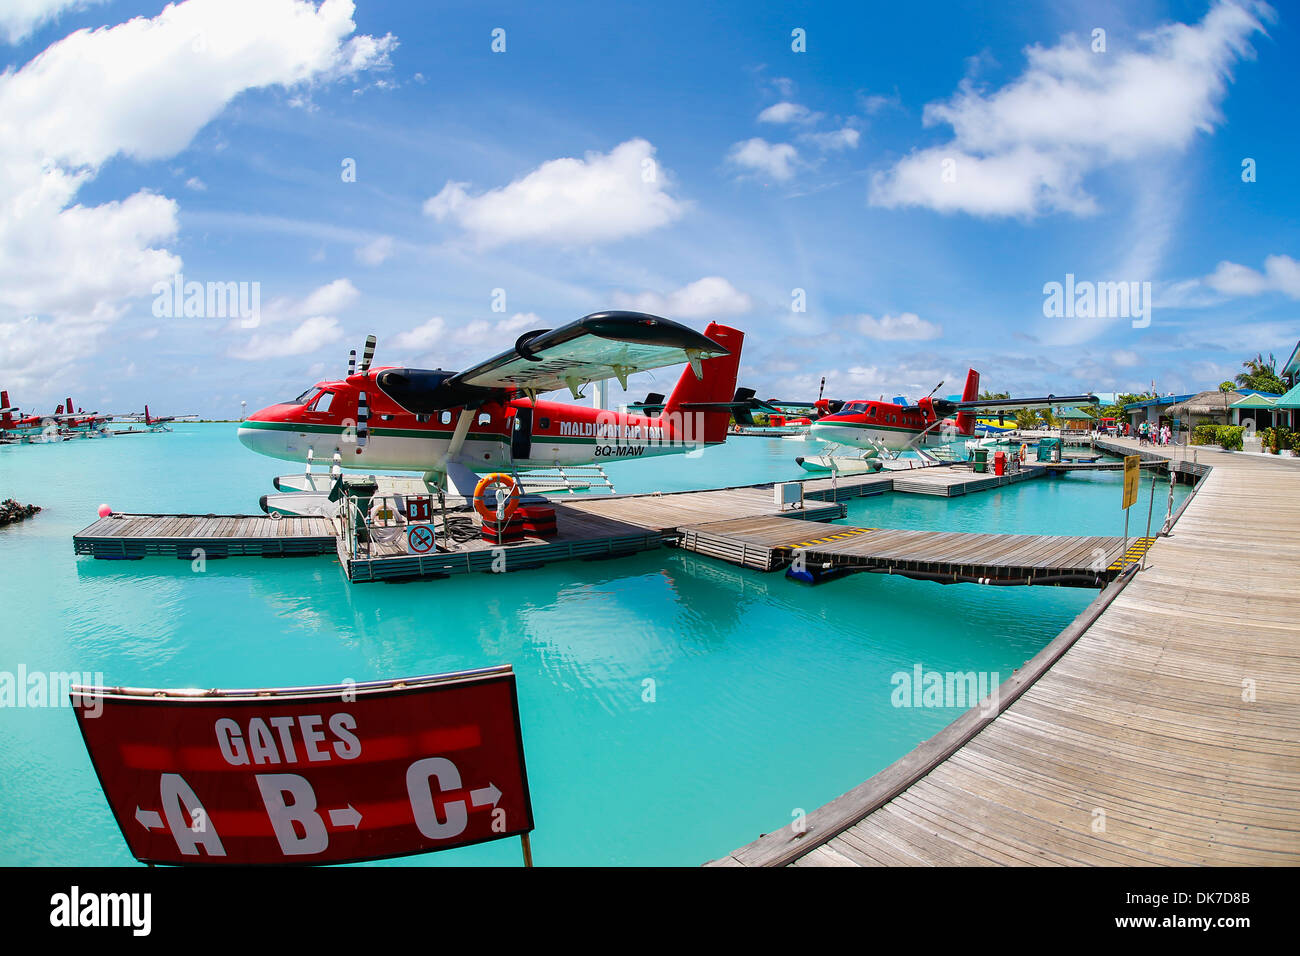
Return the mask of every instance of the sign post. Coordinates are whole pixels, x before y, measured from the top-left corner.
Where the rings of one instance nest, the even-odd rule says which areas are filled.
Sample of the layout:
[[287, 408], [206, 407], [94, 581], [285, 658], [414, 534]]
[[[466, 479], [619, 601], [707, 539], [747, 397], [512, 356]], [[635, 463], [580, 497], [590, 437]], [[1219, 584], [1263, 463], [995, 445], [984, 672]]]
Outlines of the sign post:
[[1124, 550], [1127, 554], [1129, 508], [1136, 502], [1139, 488], [1140, 470], [1140, 455], [1131, 455], [1124, 458], [1124, 470], [1122, 506], [1125, 518], [1124, 533]]
[[527, 837], [534, 826], [524, 759], [514, 673], [508, 666], [399, 680], [282, 689], [171, 691], [76, 686], [69, 695], [97, 776], [128, 847], [137, 860], [151, 864], [247, 865], [348, 863], [441, 850], [515, 836], [522, 837], [526, 862], [531, 855]]

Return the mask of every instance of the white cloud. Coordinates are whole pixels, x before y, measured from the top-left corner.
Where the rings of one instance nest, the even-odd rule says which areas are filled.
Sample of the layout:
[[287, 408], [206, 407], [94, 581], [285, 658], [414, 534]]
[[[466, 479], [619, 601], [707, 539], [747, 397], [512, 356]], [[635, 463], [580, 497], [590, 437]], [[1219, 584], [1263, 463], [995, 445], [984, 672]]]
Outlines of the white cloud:
[[433, 317], [421, 325], [398, 334], [392, 338], [389, 344], [396, 350], [423, 353], [435, 350], [446, 338], [446, 321], [441, 317]]
[[391, 256], [394, 249], [394, 240], [388, 236], [381, 236], [358, 248], [355, 253], [358, 260], [364, 264], [372, 266], [377, 266]]
[[[274, 326], [316, 317], [336, 317], [354, 305], [361, 295], [359, 291], [347, 278], [340, 278], [314, 289], [303, 297], [278, 296], [259, 305], [257, 320], [258, 327]], [[237, 332], [246, 331], [245, 318], [236, 316], [226, 325], [226, 331]], [[258, 293], [260, 299], [261, 292], [260, 287]]]
[[871, 95], [859, 94], [859, 101], [864, 112], [870, 115], [874, 115], [888, 108], [901, 106], [900, 98], [897, 93], [890, 95], [877, 94]]
[[303, 321], [296, 329], [284, 334], [256, 332], [244, 346], [230, 350], [231, 357], [250, 361], [281, 358], [312, 353], [329, 344], [339, 341], [344, 336], [338, 320], [327, 316], [314, 316]]
[[481, 357], [503, 351], [512, 346], [518, 337], [526, 331], [545, 328], [547, 324], [536, 313], [515, 313], [498, 321], [476, 320], [453, 326], [440, 316], [433, 317], [415, 328], [400, 333], [391, 339], [391, 347], [400, 352], [449, 358], [463, 356], [471, 347], [484, 353]]
[[1215, 271], [1204, 279], [1205, 284], [1221, 294], [1232, 296], [1253, 296], [1268, 292], [1280, 292], [1293, 299], [1300, 299], [1300, 262], [1285, 255], [1273, 255], [1265, 259], [1263, 272], [1227, 261], [1220, 262]]
[[811, 112], [808, 108], [800, 104], [784, 101], [766, 108], [757, 117], [759, 122], [778, 124], [799, 123], [811, 123], [820, 118], [821, 114]]
[[801, 139], [812, 143], [824, 151], [837, 151], [857, 148], [860, 141], [860, 132], [850, 127], [845, 127], [838, 130], [828, 132], [804, 134]]
[[198, 177], [191, 177], [184, 182], [186, 187], [192, 190], [201, 192], [207, 190], [207, 185]]
[[1115, 366], [1127, 368], [1136, 366], [1139, 361], [1139, 355], [1133, 350], [1120, 349], [1110, 352], [1110, 362]]
[[[176, 238], [178, 203], [148, 190], [98, 205], [73, 204], [79, 192], [113, 156], [150, 160], [175, 155], [237, 95], [247, 89], [271, 86], [295, 87], [383, 66], [393, 38], [348, 37], [354, 30], [351, 0], [328, 0], [319, 7], [299, 0], [190, 0], [168, 6], [154, 19], [139, 17], [114, 27], [73, 32], [18, 69], [0, 74], [0, 334], [10, 335], [24, 317], [38, 315], [50, 330], [76, 323], [102, 324], [121, 315], [124, 300], [148, 295], [154, 283], [181, 271], [181, 259], [162, 247]], [[10, 365], [13, 353], [5, 351], [3, 365]]]
[[106, 0], [5, 0], [4, 7], [0, 11], [0, 34], [10, 45], [19, 43], [37, 29], [54, 20], [63, 12], [88, 7]]
[[646, 140], [637, 138], [622, 143], [607, 153], [588, 152], [584, 159], [562, 158], [548, 161], [518, 180], [476, 196], [469, 195], [466, 183], [448, 182], [441, 191], [424, 203], [424, 212], [437, 220], [455, 222], [484, 247], [519, 241], [540, 241], [565, 244], [612, 241], [648, 232], [679, 219], [689, 204], [671, 195], [669, 174], [654, 159], [655, 148]]
[[346, 278], [339, 278], [314, 290], [300, 302], [293, 306], [291, 314], [302, 317], [324, 314], [333, 314], [346, 310], [360, 298], [360, 291]]
[[861, 315], [858, 320], [858, 326], [860, 333], [870, 339], [890, 341], [928, 340], [938, 338], [942, 333], [942, 328], [935, 324], [919, 318], [915, 313], [905, 312], [897, 316], [887, 315], [877, 319], [869, 315]]
[[1030, 46], [1026, 51], [1028, 65], [1021, 77], [988, 94], [966, 80], [950, 100], [926, 105], [924, 125], [949, 124], [955, 133], [950, 144], [915, 151], [872, 179], [871, 203], [885, 207], [918, 206], [990, 216], [1030, 216], [1057, 210], [1080, 215], [1094, 211], [1096, 203], [1081, 185], [1084, 175], [1109, 165], [1184, 149], [1198, 132], [1211, 132], [1222, 119], [1219, 108], [1236, 62], [1254, 54], [1248, 40], [1263, 28], [1259, 18], [1273, 16], [1270, 8], [1261, 4], [1250, 9], [1219, 0], [1198, 25], [1169, 24], [1141, 37], [1141, 48], [1097, 54], [1071, 35], [1054, 47]]
[[727, 159], [732, 165], [744, 171], [765, 174], [775, 180], [786, 181], [793, 177], [798, 157], [797, 149], [789, 144], [772, 144], [761, 138], [752, 138], [745, 141], [734, 144], [728, 154]]
[[750, 311], [752, 304], [750, 297], [734, 288], [727, 279], [709, 275], [664, 296], [653, 292], [645, 292], [633, 295], [620, 292], [613, 293], [613, 301], [619, 308], [656, 314], [671, 318], [710, 318], [739, 315]]

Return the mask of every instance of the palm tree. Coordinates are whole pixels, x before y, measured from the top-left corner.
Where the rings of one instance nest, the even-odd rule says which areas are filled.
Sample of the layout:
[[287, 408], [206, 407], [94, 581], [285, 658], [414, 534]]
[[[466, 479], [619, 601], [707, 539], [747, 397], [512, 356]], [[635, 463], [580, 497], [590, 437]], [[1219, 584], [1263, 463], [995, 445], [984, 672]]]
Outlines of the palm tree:
[[1225, 381], [1220, 383], [1218, 389], [1224, 396], [1224, 420], [1225, 427], [1228, 423], [1228, 412], [1229, 406], [1228, 395], [1234, 391], [1236, 385], [1231, 381]]
[[1271, 352], [1266, 363], [1261, 352], [1256, 357], [1244, 361], [1242, 365], [1245, 370], [1234, 377], [1237, 385], [1263, 392], [1281, 394], [1287, 391], [1285, 384], [1276, 372], [1276, 359]]

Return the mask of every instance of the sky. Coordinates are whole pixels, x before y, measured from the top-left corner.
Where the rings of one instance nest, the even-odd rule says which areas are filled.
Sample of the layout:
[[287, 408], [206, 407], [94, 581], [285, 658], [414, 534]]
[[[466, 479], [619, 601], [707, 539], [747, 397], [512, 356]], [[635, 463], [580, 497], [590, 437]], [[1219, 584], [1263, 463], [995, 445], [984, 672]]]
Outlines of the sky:
[[[1244, 2], [1004, 3], [433, 3], [390, 0], [193, 0], [173, 4], [84, 0], [3, 0], [0, 24], [0, 383], [23, 410], [48, 411], [70, 393], [79, 408], [235, 417], [345, 374], [348, 351], [377, 334], [376, 364], [461, 369], [510, 347], [519, 335], [610, 308], [646, 310], [700, 329], [715, 320], [746, 331], [741, 383], [783, 400], [814, 398], [823, 377], [830, 398], [956, 393], [968, 366], [981, 370], [984, 388], [1022, 394], [1213, 389], [1259, 351], [1286, 360], [1300, 335], [1300, 126], [1293, 117], [1300, 78], [1300, 5]], [[676, 369], [633, 375], [628, 398], [671, 389]]]

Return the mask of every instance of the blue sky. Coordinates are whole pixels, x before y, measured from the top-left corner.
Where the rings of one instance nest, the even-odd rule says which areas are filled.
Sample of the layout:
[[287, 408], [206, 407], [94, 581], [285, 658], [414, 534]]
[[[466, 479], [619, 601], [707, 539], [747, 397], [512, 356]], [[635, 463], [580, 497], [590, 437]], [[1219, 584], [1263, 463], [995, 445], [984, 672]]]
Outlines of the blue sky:
[[[601, 308], [644, 308], [701, 328], [713, 318], [748, 332], [742, 378], [763, 395], [806, 397], [824, 374], [833, 397], [920, 396], [943, 378], [954, 391], [968, 364], [982, 370], [985, 387], [1021, 393], [1213, 388], [1259, 350], [1287, 357], [1300, 334], [1298, 131], [1293, 116], [1300, 60], [1295, 6], [1239, 3], [847, 4], [483, 4], [198, 0], [176, 4], [30, 0], [0, 19], [0, 376], [17, 404], [45, 411], [67, 393], [104, 412], [151, 408], [232, 418], [344, 372], [348, 350], [376, 331], [379, 363], [459, 368], [508, 347], [523, 330], [555, 326]], [[1149, 322], [1124, 314], [1055, 319], [1044, 314], [1045, 283], [1151, 283]], [[188, 282], [258, 284], [257, 324], [221, 315], [158, 316], [156, 289], [180, 272]], [[634, 376], [629, 392], [664, 391], [677, 372]], [[1254, 182], [1243, 182], [1243, 160], [1254, 160]]]

